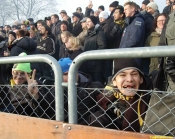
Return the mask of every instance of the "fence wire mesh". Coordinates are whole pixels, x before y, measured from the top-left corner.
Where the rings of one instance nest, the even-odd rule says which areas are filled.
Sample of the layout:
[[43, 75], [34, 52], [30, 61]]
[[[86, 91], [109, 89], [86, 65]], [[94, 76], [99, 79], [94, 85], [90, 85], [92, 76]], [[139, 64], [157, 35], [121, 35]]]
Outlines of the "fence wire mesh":
[[[120, 130], [147, 133], [162, 135], [175, 136], [175, 92], [160, 92], [152, 90], [135, 90], [129, 89], [128, 91], [136, 94], [132, 97], [127, 97], [118, 92], [118, 89], [111, 90], [100, 88], [87, 88], [77, 87], [77, 102], [78, 124], [100, 127]], [[27, 85], [17, 86], [5, 85], [1, 85], [1, 93], [6, 94], [0, 101], [1, 111], [6, 112], [23, 115], [44, 118], [54, 120], [55, 118], [55, 94], [54, 85], [38, 85], [39, 93], [38, 91], [39, 97], [34, 97], [29, 94], [27, 89], [28, 87]], [[68, 100], [67, 87], [64, 87], [64, 121], [68, 123]]]

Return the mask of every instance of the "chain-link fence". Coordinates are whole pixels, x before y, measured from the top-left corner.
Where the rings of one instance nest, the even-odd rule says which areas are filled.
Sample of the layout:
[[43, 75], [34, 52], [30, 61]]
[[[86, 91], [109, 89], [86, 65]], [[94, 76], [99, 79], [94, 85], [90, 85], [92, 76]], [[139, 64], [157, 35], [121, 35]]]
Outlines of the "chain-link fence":
[[[89, 88], [77, 87], [77, 102], [78, 124], [119, 130], [128, 131], [147, 133], [162, 135], [175, 136], [175, 92], [163, 92], [151, 90], [136, 90], [130, 89], [126, 91], [134, 93], [136, 94], [132, 97], [127, 97], [118, 92], [116, 88], [112, 90], [108, 87], [104, 89], [99, 87], [99, 83], [93, 82], [95, 88]], [[1, 92], [4, 91], [5, 96], [3, 100], [1, 100], [1, 105], [4, 104], [4, 109], [1, 109], [1, 111], [17, 114], [30, 116], [44, 118], [48, 119], [55, 120], [55, 94], [54, 85], [38, 85], [38, 97], [33, 96], [32, 97], [28, 91], [28, 85], [16, 86], [6, 85], [2, 86], [1, 84]], [[67, 87], [64, 87], [64, 121], [68, 123], [68, 100]]]

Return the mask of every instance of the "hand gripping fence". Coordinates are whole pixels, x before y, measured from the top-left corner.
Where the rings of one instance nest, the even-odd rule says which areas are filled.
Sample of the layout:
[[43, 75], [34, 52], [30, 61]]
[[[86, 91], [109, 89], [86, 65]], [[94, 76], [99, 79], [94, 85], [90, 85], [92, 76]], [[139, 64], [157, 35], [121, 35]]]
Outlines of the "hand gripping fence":
[[98, 60], [107, 59], [126, 58], [138, 58], [157, 57], [161, 57], [174, 56], [175, 54], [175, 46], [156, 46], [154, 47], [147, 47], [133, 48], [115, 49], [101, 50], [97, 50], [85, 52], [81, 54], [74, 59], [73, 64], [71, 64], [68, 76], [68, 105], [69, 123], [73, 124], [77, 124], [78, 119], [77, 108], [77, 87], [75, 83], [76, 83], [76, 74], [78, 70], [78, 69], [83, 62], [89, 60]]
[[55, 119], [59, 121], [64, 121], [64, 99], [62, 83], [62, 72], [61, 68], [56, 60], [52, 57], [48, 55], [42, 55], [38, 54], [40, 55], [33, 55], [23, 56], [19, 56], [3, 58], [0, 59], [0, 64], [6, 64], [17, 63], [34, 62], [44, 62], [50, 65], [52, 68], [54, 72], [55, 78], [55, 105], [56, 117]]

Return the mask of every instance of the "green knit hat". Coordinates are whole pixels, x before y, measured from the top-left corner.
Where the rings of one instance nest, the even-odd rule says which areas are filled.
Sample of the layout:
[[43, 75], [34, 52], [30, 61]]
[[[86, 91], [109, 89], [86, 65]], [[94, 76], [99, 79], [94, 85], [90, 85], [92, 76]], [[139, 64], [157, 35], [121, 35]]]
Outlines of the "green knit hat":
[[[13, 70], [18, 70], [29, 73], [32, 71], [31, 68], [31, 67], [30, 63], [17, 63], [16, 65], [15, 63], [12, 69]], [[27, 54], [23, 52], [20, 54], [18, 55], [20, 56], [26, 56]]]

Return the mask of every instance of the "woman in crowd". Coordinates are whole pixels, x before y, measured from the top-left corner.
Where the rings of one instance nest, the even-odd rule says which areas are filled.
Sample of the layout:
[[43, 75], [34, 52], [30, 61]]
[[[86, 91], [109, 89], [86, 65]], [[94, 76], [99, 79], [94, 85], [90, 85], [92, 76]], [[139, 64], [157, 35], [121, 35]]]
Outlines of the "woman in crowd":
[[80, 40], [78, 38], [71, 36], [73, 37], [70, 37], [68, 41], [65, 43], [67, 50], [67, 56], [72, 60], [77, 56], [83, 52], [81, 47]]
[[[155, 18], [153, 26], [153, 31], [150, 36], [149, 35], [145, 43], [145, 46], [152, 46], [150, 47], [154, 46], [158, 46], [160, 40], [160, 36], [162, 32], [163, 27], [166, 19], [166, 15], [164, 14], [160, 14]], [[158, 66], [158, 58], [151, 58], [149, 72], [150, 73], [154, 70], [156, 70]]]
[[65, 31], [61, 33], [61, 39], [63, 43], [60, 47], [59, 55], [59, 59], [67, 57], [67, 53], [66, 55], [67, 52], [67, 49], [65, 45], [65, 43], [67, 43], [69, 39], [69, 37], [73, 36], [72, 35], [69, 31]]

